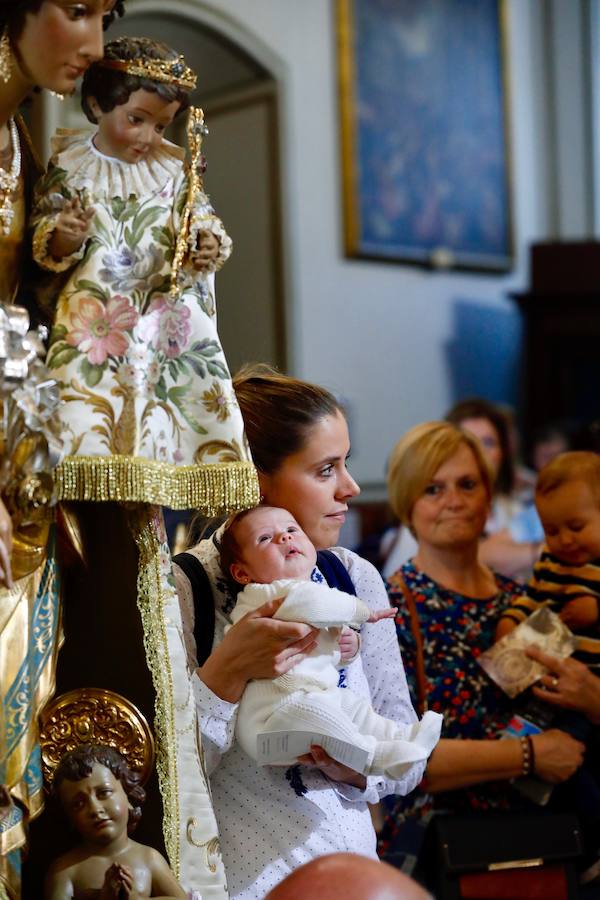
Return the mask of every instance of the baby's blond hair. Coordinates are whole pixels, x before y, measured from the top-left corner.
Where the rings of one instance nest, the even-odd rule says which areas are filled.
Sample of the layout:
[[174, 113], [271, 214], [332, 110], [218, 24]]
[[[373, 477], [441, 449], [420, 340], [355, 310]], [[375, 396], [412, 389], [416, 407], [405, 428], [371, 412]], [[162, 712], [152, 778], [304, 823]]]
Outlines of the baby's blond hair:
[[536, 486], [536, 497], [546, 496], [568, 482], [582, 481], [588, 485], [599, 507], [600, 507], [600, 456], [592, 452], [586, 451], [571, 451], [560, 454], [540, 470]]

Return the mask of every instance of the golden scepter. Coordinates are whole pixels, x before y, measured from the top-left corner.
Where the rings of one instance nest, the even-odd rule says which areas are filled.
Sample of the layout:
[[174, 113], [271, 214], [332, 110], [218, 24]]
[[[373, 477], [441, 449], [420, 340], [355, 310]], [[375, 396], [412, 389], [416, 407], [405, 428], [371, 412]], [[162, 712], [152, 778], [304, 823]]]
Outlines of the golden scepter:
[[204, 122], [204, 114], [201, 108], [191, 106], [187, 126], [187, 138], [190, 157], [189, 166], [189, 183], [186, 203], [179, 232], [176, 243], [172, 266], [170, 296], [174, 298], [178, 297], [181, 289], [179, 283], [179, 273], [188, 248], [192, 211], [198, 193], [203, 191], [203, 159], [201, 153], [203, 136], [209, 132]]

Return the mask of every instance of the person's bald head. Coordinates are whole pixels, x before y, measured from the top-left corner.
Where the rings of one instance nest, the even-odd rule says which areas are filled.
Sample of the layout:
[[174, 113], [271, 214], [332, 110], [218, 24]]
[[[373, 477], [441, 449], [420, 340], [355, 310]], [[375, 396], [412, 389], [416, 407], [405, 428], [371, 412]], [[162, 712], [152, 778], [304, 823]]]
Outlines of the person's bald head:
[[270, 892], [264, 900], [300, 900], [316, 898], [320, 900], [426, 900], [429, 896], [423, 888], [410, 878], [388, 864], [354, 854], [339, 853], [321, 857], [311, 861], [295, 870]]

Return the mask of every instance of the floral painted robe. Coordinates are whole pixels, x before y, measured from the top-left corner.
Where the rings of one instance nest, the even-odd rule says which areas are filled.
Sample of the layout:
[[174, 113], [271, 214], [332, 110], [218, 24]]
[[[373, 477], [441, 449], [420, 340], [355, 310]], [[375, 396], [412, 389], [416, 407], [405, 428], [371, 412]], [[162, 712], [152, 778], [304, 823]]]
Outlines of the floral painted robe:
[[[106, 640], [89, 637], [80, 671], [83, 684], [102, 663], [114, 689], [129, 695], [127, 654], [106, 655], [106, 645], [114, 617], [119, 615], [122, 646], [140, 638], [131, 615], [127, 633], [119, 612], [137, 599], [146, 661], [152, 677], [158, 780], [162, 799], [164, 840], [171, 867], [186, 890], [197, 889], [205, 896], [226, 898], [225, 875], [218, 851], [217, 825], [211, 805], [182, 635], [183, 629], [160, 506], [199, 509], [210, 515], [255, 505], [259, 500], [258, 482], [243, 430], [243, 423], [216, 328], [214, 273], [198, 274], [184, 257], [177, 299], [170, 296], [171, 265], [189, 188], [181, 150], [165, 141], [157, 153], [134, 165], [99, 154], [88, 132], [58, 132], [48, 173], [38, 186], [34, 216], [34, 255], [39, 264], [56, 273], [58, 302], [46, 365], [60, 382], [63, 404], [59, 410], [66, 456], [55, 471], [56, 491], [62, 501], [106, 501], [106, 526], [100, 541], [93, 503], [77, 502], [64, 506], [82, 542], [83, 558], [95, 560], [85, 583], [86, 607], [61, 655], [72, 662], [76, 640], [81, 640], [87, 621], [101, 623]], [[79, 252], [57, 262], [47, 250], [57, 212], [74, 196], [95, 209], [89, 238]], [[196, 249], [199, 231], [210, 230], [221, 240], [217, 269], [230, 253], [231, 243], [203, 192], [198, 194], [190, 221], [189, 251]], [[138, 569], [113, 577], [116, 557], [131, 558], [113, 536], [136, 542]], [[72, 616], [79, 607], [65, 587], [64, 610]], [[80, 592], [80, 570], [72, 582]]]
[[[258, 501], [256, 477], [243, 431], [243, 423], [216, 328], [214, 273], [197, 273], [187, 257], [180, 273], [180, 296], [169, 296], [171, 266], [188, 188], [182, 150], [164, 140], [158, 151], [135, 165], [102, 155], [94, 146], [90, 133], [64, 130], [56, 135], [49, 172], [38, 186], [34, 216], [34, 258], [43, 267], [64, 274], [46, 363], [62, 386], [61, 418], [66, 457], [56, 473], [58, 495], [63, 500], [110, 500], [151, 503], [178, 509], [197, 508], [211, 514], [251, 505]], [[59, 261], [50, 256], [47, 247], [56, 216], [67, 200], [75, 197], [95, 209], [89, 238], [79, 251]], [[188, 248], [194, 251], [200, 230], [212, 231], [220, 240], [220, 252], [214, 268], [219, 268], [231, 253], [231, 242], [204, 193], [197, 195]]]

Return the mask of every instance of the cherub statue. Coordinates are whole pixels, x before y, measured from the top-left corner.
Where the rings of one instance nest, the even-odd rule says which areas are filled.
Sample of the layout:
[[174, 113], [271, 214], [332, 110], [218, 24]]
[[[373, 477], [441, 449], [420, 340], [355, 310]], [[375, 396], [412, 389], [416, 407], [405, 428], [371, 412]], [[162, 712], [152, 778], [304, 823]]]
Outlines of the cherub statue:
[[141, 819], [141, 807], [145, 800], [145, 790], [141, 787], [139, 775], [131, 770], [120, 752], [104, 746], [84, 744], [64, 755], [55, 771], [51, 790], [81, 838], [79, 845], [56, 860], [48, 871], [45, 890], [46, 900], [136, 900], [150, 897], [171, 900], [188, 896], [178, 883], [163, 856], [154, 849], [134, 841], [129, 836]]

